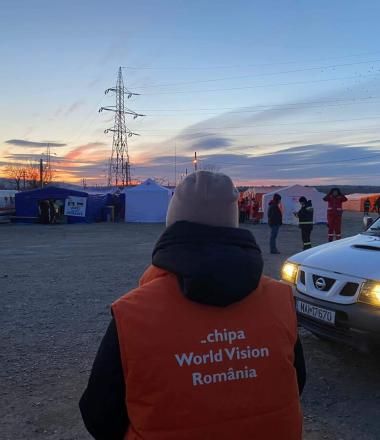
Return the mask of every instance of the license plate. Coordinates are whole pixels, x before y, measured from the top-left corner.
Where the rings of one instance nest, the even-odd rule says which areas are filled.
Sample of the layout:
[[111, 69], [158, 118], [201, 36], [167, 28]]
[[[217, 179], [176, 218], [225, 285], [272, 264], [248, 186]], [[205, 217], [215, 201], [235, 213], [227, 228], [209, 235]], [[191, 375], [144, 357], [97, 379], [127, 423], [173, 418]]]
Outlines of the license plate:
[[296, 308], [299, 313], [309, 316], [321, 321], [327, 322], [331, 324], [335, 324], [335, 311], [333, 311], [315, 306], [305, 302], [298, 300], [296, 302]]

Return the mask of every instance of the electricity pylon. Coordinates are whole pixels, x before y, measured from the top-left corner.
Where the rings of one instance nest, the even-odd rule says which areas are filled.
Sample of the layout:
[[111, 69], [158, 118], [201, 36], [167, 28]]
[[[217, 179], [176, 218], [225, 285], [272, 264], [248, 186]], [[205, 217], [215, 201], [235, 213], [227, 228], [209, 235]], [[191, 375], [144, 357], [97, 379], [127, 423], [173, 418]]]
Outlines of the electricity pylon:
[[113, 128], [106, 129], [104, 133], [113, 132], [113, 139], [111, 156], [109, 161], [108, 176], [108, 186], [124, 187], [131, 185], [131, 180], [130, 165], [127, 138], [138, 134], [133, 132], [126, 127], [125, 115], [130, 115], [135, 119], [143, 115], [136, 112], [125, 107], [124, 102], [125, 94], [129, 100], [132, 96], [137, 96], [140, 94], [131, 92], [124, 86], [122, 71], [122, 67], [119, 67], [116, 86], [106, 90], [105, 95], [110, 92], [115, 93], [116, 102], [114, 106], [101, 107], [98, 112], [107, 111], [111, 111], [115, 113], [114, 120], [114, 124]]

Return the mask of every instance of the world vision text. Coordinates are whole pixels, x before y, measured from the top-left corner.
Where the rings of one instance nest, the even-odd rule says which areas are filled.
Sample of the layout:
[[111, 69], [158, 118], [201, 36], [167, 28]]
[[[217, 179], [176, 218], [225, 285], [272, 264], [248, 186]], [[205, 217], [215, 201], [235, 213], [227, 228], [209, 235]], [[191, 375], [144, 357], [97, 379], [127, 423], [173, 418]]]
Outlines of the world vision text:
[[246, 348], [234, 347], [215, 350], [210, 350], [206, 353], [201, 354], [197, 354], [193, 352], [179, 354], [175, 354], [175, 358], [179, 366], [205, 365], [207, 364], [226, 361], [253, 359], [269, 357], [269, 351], [268, 347], [256, 348], [248, 346]]

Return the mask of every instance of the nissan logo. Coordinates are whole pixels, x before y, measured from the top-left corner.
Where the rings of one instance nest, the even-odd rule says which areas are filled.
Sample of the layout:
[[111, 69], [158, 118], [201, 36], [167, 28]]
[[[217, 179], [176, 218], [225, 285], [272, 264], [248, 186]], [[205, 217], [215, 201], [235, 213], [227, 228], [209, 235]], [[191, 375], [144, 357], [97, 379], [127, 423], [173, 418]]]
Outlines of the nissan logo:
[[325, 282], [324, 278], [321, 277], [319, 278], [315, 281], [315, 287], [319, 290], [324, 290], [326, 287], [326, 280]]

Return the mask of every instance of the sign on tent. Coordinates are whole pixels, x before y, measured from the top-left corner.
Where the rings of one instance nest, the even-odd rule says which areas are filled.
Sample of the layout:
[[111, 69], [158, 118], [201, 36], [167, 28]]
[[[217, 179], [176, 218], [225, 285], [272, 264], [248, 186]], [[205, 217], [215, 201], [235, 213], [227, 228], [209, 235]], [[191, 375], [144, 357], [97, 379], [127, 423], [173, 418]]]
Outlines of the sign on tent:
[[87, 199], [86, 197], [82, 197], [68, 196], [65, 200], [65, 204], [64, 215], [68, 216], [85, 217], [86, 213], [86, 209]]

